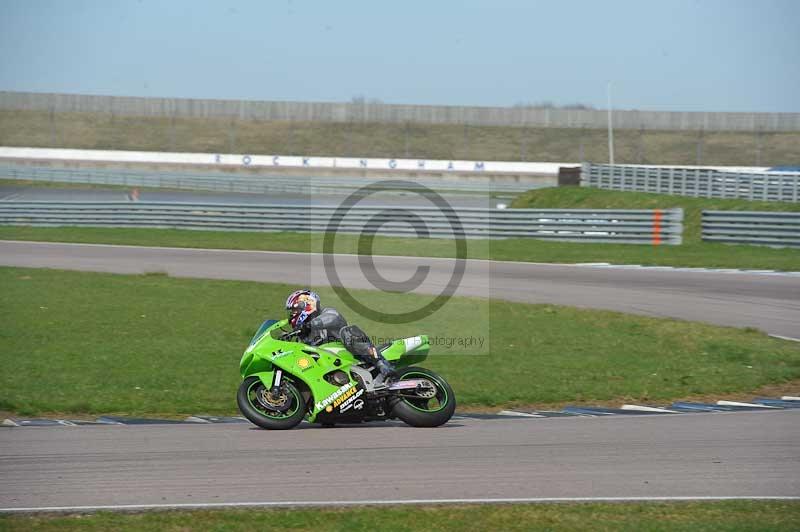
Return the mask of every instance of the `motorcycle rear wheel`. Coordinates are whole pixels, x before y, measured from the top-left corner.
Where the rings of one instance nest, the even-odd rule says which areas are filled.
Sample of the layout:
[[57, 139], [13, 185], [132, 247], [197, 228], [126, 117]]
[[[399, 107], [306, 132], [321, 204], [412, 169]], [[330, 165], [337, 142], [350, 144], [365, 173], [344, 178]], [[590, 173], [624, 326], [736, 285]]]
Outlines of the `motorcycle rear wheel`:
[[288, 402], [288, 407], [285, 411], [269, 409], [264, 400], [265, 394], [269, 393], [265, 386], [258, 377], [252, 376], [245, 379], [240, 386], [237, 395], [237, 402], [239, 409], [245, 418], [261, 428], [273, 430], [284, 430], [293, 428], [301, 422], [305, 415], [305, 405], [301, 394], [291, 382], [285, 381], [280, 385], [285, 396], [282, 404], [276, 404], [276, 408], [284, 408]]
[[429, 380], [435, 388], [435, 396], [428, 398], [421, 397], [395, 396], [392, 406], [391, 416], [396, 417], [408, 424], [415, 427], [437, 427], [449, 421], [455, 411], [456, 403], [454, 392], [448, 383], [440, 376], [434, 372], [420, 367], [408, 366], [397, 371], [397, 380], [408, 379], [416, 379], [420, 378]]

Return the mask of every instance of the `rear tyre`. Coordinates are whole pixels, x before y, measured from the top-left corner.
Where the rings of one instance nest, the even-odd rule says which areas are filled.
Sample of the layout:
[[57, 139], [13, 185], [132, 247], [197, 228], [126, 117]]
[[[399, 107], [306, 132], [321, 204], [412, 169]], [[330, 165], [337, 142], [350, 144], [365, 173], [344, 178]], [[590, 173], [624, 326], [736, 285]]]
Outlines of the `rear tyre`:
[[277, 397], [273, 397], [258, 376], [252, 376], [245, 379], [240, 386], [237, 395], [237, 402], [239, 409], [245, 418], [261, 428], [275, 430], [284, 430], [293, 428], [301, 422], [305, 415], [305, 404], [299, 391], [290, 381], [284, 381], [281, 385], [281, 394]]
[[395, 416], [413, 427], [437, 427], [449, 421], [455, 411], [456, 403], [454, 392], [448, 383], [440, 376], [432, 371], [423, 368], [410, 366], [397, 371], [397, 380], [410, 379], [427, 379], [433, 386], [433, 391], [422, 396], [407, 394], [393, 396], [390, 417]]

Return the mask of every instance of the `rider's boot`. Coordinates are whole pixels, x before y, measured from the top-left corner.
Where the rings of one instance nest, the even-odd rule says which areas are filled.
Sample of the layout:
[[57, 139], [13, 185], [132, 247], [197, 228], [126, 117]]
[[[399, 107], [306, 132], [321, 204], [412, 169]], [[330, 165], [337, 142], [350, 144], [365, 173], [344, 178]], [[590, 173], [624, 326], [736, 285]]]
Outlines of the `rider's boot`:
[[374, 346], [370, 346], [368, 352], [374, 367], [377, 368], [380, 373], [379, 382], [385, 383], [395, 376], [395, 370], [392, 364], [390, 364]]

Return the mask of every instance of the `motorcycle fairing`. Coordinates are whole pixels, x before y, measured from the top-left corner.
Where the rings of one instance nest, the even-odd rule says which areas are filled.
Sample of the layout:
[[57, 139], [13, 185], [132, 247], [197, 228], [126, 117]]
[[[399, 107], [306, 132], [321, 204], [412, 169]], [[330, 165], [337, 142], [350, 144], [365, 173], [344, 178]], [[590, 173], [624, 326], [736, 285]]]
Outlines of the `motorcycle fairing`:
[[[307, 417], [308, 421], [315, 421], [320, 414], [325, 418], [339, 418], [346, 413], [348, 417], [361, 415], [355, 407], [358, 400], [365, 401], [366, 390], [351, 376], [350, 367], [360, 362], [338, 342], [333, 342], [314, 347], [294, 341], [279, 340], [288, 319], [279, 321], [268, 320], [263, 323], [254, 336], [240, 361], [240, 372], [243, 377], [256, 375], [266, 387], [272, 387], [276, 368], [280, 368], [286, 374], [305, 383], [311, 393], [312, 406]], [[407, 366], [425, 359], [429, 350], [428, 336], [414, 337], [396, 340], [381, 351], [384, 357], [399, 367]], [[323, 376], [340, 370], [348, 376], [349, 382], [341, 386], [328, 382]]]

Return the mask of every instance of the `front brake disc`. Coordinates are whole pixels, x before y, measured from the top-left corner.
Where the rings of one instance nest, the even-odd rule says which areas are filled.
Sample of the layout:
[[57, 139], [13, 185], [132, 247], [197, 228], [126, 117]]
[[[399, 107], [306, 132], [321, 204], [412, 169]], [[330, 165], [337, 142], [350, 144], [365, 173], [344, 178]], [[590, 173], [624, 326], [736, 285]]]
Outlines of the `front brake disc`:
[[257, 394], [258, 401], [264, 408], [275, 411], [284, 412], [290, 408], [290, 403], [288, 395], [282, 390], [280, 394], [277, 397], [272, 395], [270, 391], [264, 388]]

